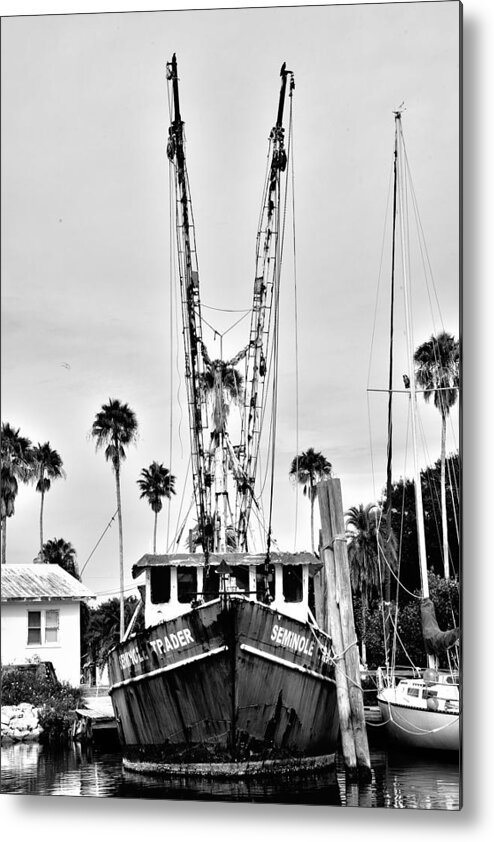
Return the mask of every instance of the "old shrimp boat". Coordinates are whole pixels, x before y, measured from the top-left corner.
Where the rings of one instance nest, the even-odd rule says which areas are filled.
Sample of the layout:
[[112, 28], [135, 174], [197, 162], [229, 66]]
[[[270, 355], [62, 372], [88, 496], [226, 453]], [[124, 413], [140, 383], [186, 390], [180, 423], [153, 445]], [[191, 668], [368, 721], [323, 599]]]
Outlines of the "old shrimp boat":
[[[255, 274], [249, 338], [244, 348], [231, 360], [211, 359], [202, 335], [201, 305], [194, 225], [186, 164], [176, 57], [166, 66], [172, 105], [167, 153], [175, 175], [176, 230], [196, 524], [189, 534], [188, 552], [143, 556], [132, 569], [135, 578], [145, 575], [145, 632], [131, 633], [111, 652], [109, 660], [110, 692], [126, 759], [167, 763], [220, 762], [278, 763], [289, 758], [315, 766], [333, 761], [339, 730], [331, 639], [314, 617], [322, 565], [313, 553], [283, 553], [273, 548], [269, 515], [263, 552], [249, 551], [251, 512], [260, 508], [255, 479], [269, 387], [274, 389], [277, 355], [282, 211], [289, 151], [283, 121], [286, 93], [291, 98], [294, 87], [293, 74], [283, 64], [276, 122], [269, 136], [268, 162], [257, 240]], [[241, 422], [238, 441], [233, 445], [228, 428], [228, 394], [238, 400]]]

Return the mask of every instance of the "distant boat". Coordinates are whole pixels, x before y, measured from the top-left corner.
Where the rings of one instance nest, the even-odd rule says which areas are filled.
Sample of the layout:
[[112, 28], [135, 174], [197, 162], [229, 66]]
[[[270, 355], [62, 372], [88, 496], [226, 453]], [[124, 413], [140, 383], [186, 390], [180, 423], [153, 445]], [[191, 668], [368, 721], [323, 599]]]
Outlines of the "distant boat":
[[[394, 743], [414, 749], [460, 751], [460, 675], [457, 669], [442, 671], [437, 669], [437, 657], [458, 644], [459, 628], [443, 632], [438, 627], [433, 603], [429, 595], [423, 510], [420, 471], [418, 466], [416, 421], [417, 403], [414, 373], [413, 351], [410, 326], [411, 314], [409, 295], [408, 262], [406, 258], [407, 239], [404, 221], [406, 202], [406, 188], [404, 184], [406, 170], [401, 117], [401, 110], [395, 113], [395, 128], [393, 238], [395, 236], [397, 209], [401, 208], [401, 251], [403, 259], [403, 277], [409, 374], [404, 384], [410, 393], [411, 415], [411, 431], [414, 459], [414, 483], [417, 521], [419, 566], [422, 596], [421, 603], [421, 624], [429, 666], [409, 677], [399, 679], [393, 670], [378, 669], [379, 686], [377, 700], [385, 732]], [[391, 407], [392, 386], [390, 381], [389, 399]], [[390, 485], [388, 464], [388, 504]], [[395, 253], [393, 240], [393, 262]]]
[[[145, 574], [145, 632], [132, 634], [113, 649], [109, 658], [110, 693], [128, 768], [141, 769], [143, 764], [159, 764], [162, 771], [172, 764], [210, 764], [235, 762], [228, 773], [267, 773], [296, 761], [301, 769], [333, 763], [339, 732], [332, 640], [311, 613], [315, 577], [324, 565], [311, 553], [283, 553], [272, 548], [269, 521], [262, 553], [249, 551], [249, 530], [253, 508], [258, 516], [259, 503], [255, 486], [262, 427], [269, 429], [266, 415], [269, 368], [275, 385], [280, 271], [283, 180], [288, 167], [283, 116], [286, 91], [292, 96], [293, 75], [283, 64], [277, 118], [270, 135], [268, 165], [259, 227], [250, 332], [247, 344], [233, 360], [211, 359], [203, 340], [198, 266], [179, 100], [177, 64], [175, 54], [168, 66], [173, 112], [166, 151], [175, 173], [177, 237], [196, 525], [189, 533], [189, 552], [160, 555], [144, 555], [133, 568], [135, 578]], [[229, 400], [240, 404], [241, 428], [239, 441], [233, 445], [228, 430]], [[241, 360], [246, 367], [243, 375], [236, 369]]]

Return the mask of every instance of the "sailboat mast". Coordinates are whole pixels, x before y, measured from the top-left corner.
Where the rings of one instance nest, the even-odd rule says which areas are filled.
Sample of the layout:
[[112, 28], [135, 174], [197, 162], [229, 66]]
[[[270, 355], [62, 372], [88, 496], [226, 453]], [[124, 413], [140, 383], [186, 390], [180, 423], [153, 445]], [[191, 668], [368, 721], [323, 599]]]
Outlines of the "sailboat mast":
[[401, 249], [404, 293], [405, 320], [407, 343], [407, 355], [410, 385], [411, 419], [411, 429], [413, 453], [414, 477], [419, 563], [422, 595], [424, 599], [429, 597], [423, 504], [420, 471], [418, 462], [417, 443], [417, 401], [414, 371], [414, 359], [409, 280], [407, 254], [407, 243], [405, 233], [405, 195], [403, 174], [404, 164], [404, 150], [401, 120], [401, 112], [397, 111], [395, 115], [398, 146], [402, 154], [398, 155], [399, 167], [401, 171], [401, 188], [399, 192]]

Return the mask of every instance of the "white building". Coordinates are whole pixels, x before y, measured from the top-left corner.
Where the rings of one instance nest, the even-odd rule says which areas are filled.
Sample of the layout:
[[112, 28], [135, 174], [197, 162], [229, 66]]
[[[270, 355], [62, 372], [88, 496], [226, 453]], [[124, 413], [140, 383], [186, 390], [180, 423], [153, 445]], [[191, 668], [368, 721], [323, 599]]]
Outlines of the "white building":
[[80, 609], [81, 601], [95, 597], [82, 583], [55, 564], [24, 564], [14, 565], [4, 564], [0, 566], [1, 584], [1, 655], [2, 665], [27, 663], [37, 656], [42, 661], [52, 661], [58, 680], [66, 681], [75, 686], [79, 685], [81, 672]]

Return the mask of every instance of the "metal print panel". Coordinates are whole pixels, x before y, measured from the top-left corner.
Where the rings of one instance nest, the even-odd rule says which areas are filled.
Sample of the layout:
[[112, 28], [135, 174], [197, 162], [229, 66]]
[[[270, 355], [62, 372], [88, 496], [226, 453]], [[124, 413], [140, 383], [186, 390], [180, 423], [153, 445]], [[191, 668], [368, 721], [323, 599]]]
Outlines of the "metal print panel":
[[4, 17], [2, 21], [3, 269], [2, 300], [2, 793], [445, 810], [460, 810], [462, 718], [460, 500], [460, 83], [461, 3], [433, 2]]

